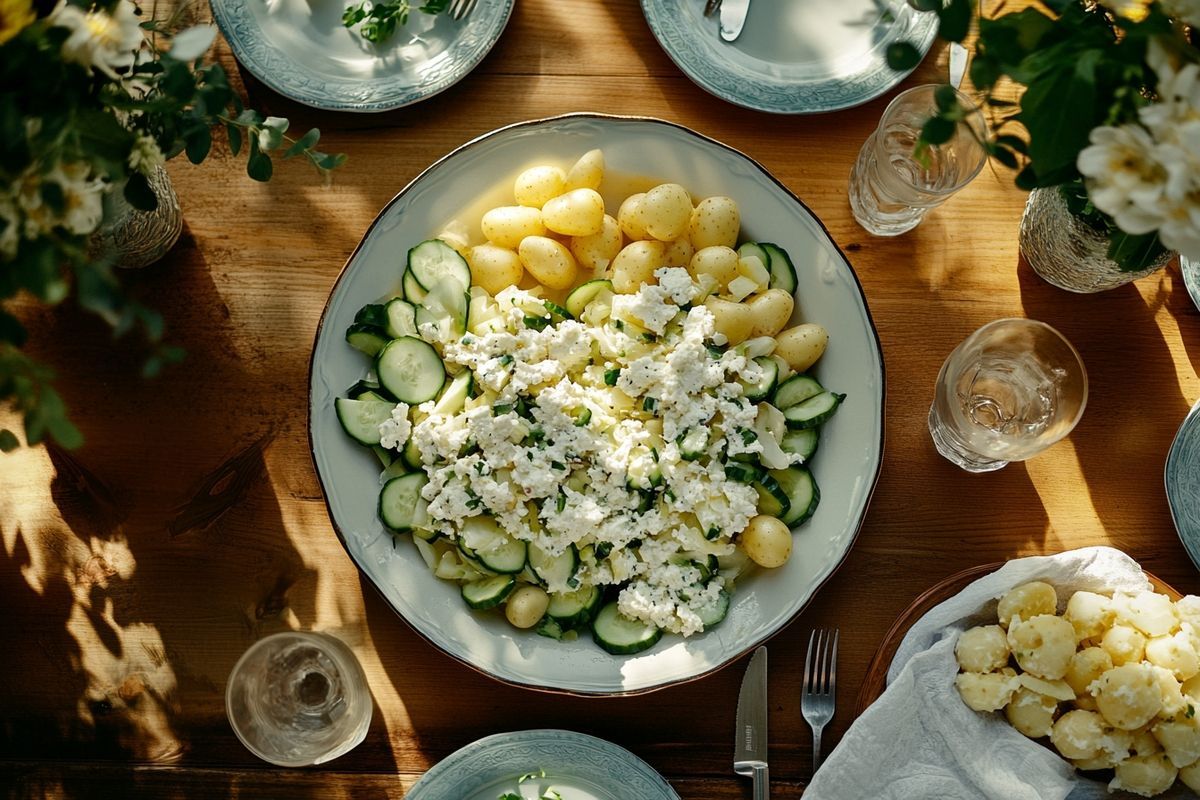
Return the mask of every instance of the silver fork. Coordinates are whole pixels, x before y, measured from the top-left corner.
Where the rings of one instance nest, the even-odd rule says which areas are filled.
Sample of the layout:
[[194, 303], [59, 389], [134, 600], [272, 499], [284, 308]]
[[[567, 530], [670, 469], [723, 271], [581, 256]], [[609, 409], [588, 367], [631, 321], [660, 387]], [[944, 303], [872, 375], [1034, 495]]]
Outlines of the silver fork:
[[450, 16], [455, 20], [460, 20], [469, 14], [477, 4], [477, 0], [452, 0], [450, 7]]
[[706, 0], [703, 16], [710, 16], [717, 11], [721, 3], [721, 0]]
[[824, 726], [832, 719], [835, 710], [837, 650], [839, 632], [836, 628], [832, 633], [822, 630], [814, 630], [810, 636], [806, 659], [801, 707], [803, 716], [813, 730], [813, 773], [819, 768], [821, 757], [821, 737]]

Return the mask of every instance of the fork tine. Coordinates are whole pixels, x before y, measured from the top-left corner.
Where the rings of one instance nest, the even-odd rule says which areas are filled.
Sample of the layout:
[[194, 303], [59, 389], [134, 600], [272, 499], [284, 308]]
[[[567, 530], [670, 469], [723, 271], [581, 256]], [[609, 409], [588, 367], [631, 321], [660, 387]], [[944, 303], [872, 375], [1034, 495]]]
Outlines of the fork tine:
[[826, 689], [828, 678], [828, 657], [829, 637], [827, 631], [821, 630], [818, 636], [818, 657], [820, 664], [820, 669], [813, 690], [817, 694], [826, 694]]
[[808, 693], [812, 687], [811, 676], [811, 669], [814, 650], [813, 646], [817, 631], [813, 630], [810, 634], [810, 638], [807, 651], [803, 681], [803, 692]]
[[836, 677], [837, 667], [838, 641], [840, 633], [840, 629], [835, 629], [832, 646], [832, 651], [830, 668], [829, 687], [829, 694], [836, 695]]

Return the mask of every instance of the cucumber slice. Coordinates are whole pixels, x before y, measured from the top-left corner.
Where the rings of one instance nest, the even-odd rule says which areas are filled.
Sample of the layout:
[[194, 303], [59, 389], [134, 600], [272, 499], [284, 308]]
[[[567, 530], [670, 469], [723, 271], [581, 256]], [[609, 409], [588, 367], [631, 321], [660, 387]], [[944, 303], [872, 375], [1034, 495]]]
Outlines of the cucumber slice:
[[589, 586], [564, 594], [551, 594], [546, 614], [558, 623], [563, 630], [579, 627], [588, 623], [592, 618], [600, 605], [602, 594], [598, 586]]
[[419, 470], [424, 466], [414, 439], [410, 438], [403, 448], [400, 459], [412, 469]]
[[381, 480], [385, 483], [390, 480], [397, 477], [402, 477], [411, 473], [413, 471], [400, 458], [396, 458], [385, 468], [381, 474]]
[[515, 579], [510, 575], [499, 575], [476, 580], [462, 586], [461, 593], [467, 604], [472, 608], [478, 610], [490, 609], [499, 605], [511, 594], [516, 585]]
[[846, 395], [826, 391], [788, 408], [783, 410], [787, 426], [793, 429], [803, 429], [814, 428], [821, 425], [834, 415]]
[[758, 259], [764, 267], [770, 268], [770, 255], [764, 247], [754, 242], [747, 242], [738, 247], [737, 252], [739, 259], [752, 257]]
[[662, 635], [662, 631], [654, 625], [631, 619], [619, 613], [617, 601], [613, 601], [602, 607], [592, 622], [593, 639], [602, 648], [611, 654], [618, 655], [634, 654], [646, 650], [658, 642]]
[[790, 508], [780, 519], [791, 528], [811, 518], [820, 501], [819, 489], [809, 470], [802, 467], [792, 467], [785, 470], [773, 470], [769, 473], [779, 484], [788, 497]]
[[453, 281], [448, 281], [439, 285], [428, 293], [415, 310], [415, 322], [418, 332], [430, 324], [434, 325], [437, 331], [435, 341], [445, 342], [458, 340], [466, 333], [470, 302], [470, 294], [457, 289], [457, 284]]
[[406, 300], [411, 303], [418, 303], [426, 297], [427, 292], [417, 280], [411, 271], [406, 269], [403, 276], [402, 281], [403, 290]]
[[523, 570], [527, 561], [527, 543], [516, 539], [507, 534], [491, 516], [482, 515], [468, 518], [464, 521], [459, 532], [460, 546], [464, 553], [476, 559], [491, 571], [504, 574], [516, 574]]
[[752, 483], [758, 480], [764, 475], [764, 471], [759, 467], [753, 464], [734, 461], [724, 464], [724, 469], [727, 479], [743, 483]]
[[580, 318], [587, 305], [604, 292], [613, 293], [613, 286], [611, 281], [606, 279], [596, 279], [584, 283], [572, 290], [565, 300], [566, 310], [575, 318]]
[[443, 362], [431, 345], [416, 337], [404, 337], [390, 341], [379, 353], [376, 362], [376, 370], [383, 387], [400, 400], [412, 406], [435, 398], [444, 384], [446, 376]]
[[386, 327], [387, 321], [387, 313], [383, 304], [366, 304], [355, 314], [355, 322], [382, 328]]
[[579, 557], [577, 547], [573, 544], [569, 544], [568, 548], [557, 556], [550, 556], [534, 543], [529, 545], [529, 563], [534, 573], [543, 584], [554, 587], [569, 585], [569, 581], [574, 577], [579, 567]]
[[791, 504], [790, 498], [777, 479], [770, 474], [766, 474], [755, 481], [753, 485], [759, 495], [758, 510], [760, 514], [782, 519], [790, 512]]
[[475, 551], [476, 558], [486, 567], [494, 572], [504, 574], [516, 574], [523, 570], [527, 561], [527, 542], [507, 537], [505, 541], [490, 551]]
[[433, 409], [434, 414], [451, 415], [456, 414], [462, 410], [473, 386], [473, 373], [468, 369], [453, 378], [443, 390]]
[[789, 430], [784, 436], [781, 442], [781, 449], [788, 453], [801, 455], [806, 462], [812, 458], [818, 448], [819, 438], [818, 430], [814, 428], [799, 430]]
[[390, 338], [383, 328], [374, 325], [356, 322], [347, 327], [345, 336], [346, 340], [350, 345], [371, 357], [376, 356], [388, 342]]
[[552, 324], [557, 324], [569, 319], [574, 319], [574, 315], [566, 308], [550, 300], [546, 300], [544, 303], [546, 310], [550, 315], [550, 320]]
[[388, 302], [385, 307], [385, 319], [384, 326], [387, 334], [393, 338], [418, 335], [415, 316], [415, 309], [413, 305], [405, 300], [398, 298]]
[[825, 391], [824, 387], [812, 377], [806, 374], [799, 374], [791, 377], [779, 384], [776, 390], [773, 405], [782, 410], [800, 403]]
[[778, 365], [768, 356], [760, 356], [753, 359], [754, 363], [758, 364], [763, 371], [763, 378], [756, 382], [752, 383], [738, 379], [743, 389], [743, 396], [749, 400], [755, 402], [767, 399], [775, 391], [778, 380]]
[[347, 390], [346, 395], [349, 399], [362, 399], [366, 397], [374, 399], [386, 400], [391, 401], [394, 405], [396, 401], [386, 395], [386, 391], [381, 388], [377, 382], [367, 380], [363, 379], [358, 381]]
[[342, 427], [349, 436], [364, 445], [380, 445], [379, 424], [390, 418], [394, 403], [370, 399], [360, 399], [337, 398], [335, 402], [335, 410]]
[[458, 293], [466, 292], [471, 287], [471, 273], [466, 260], [452, 247], [440, 239], [433, 239], [422, 242], [408, 251], [408, 270], [423, 289], [429, 292], [452, 281], [458, 285]]
[[379, 445], [372, 445], [371, 449], [378, 459], [383, 467], [387, 468], [394, 462], [395, 458], [393, 454], [393, 451], [386, 449]]
[[769, 255], [769, 261], [763, 261], [768, 266], [771, 273], [770, 288], [781, 288], [794, 296], [798, 283], [796, 270], [788, 254], [777, 245], [769, 243], [760, 243], [760, 247]]
[[707, 450], [709, 442], [709, 432], [705, 427], [695, 426], [680, 434], [677, 440], [677, 445], [682, 459], [690, 461], [696, 460], [703, 456]]
[[426, 523], [426, 502], [421, 496], [421, 491], [428, 479], [424, 473], [412, 473], [389, 480], [381, 489], [379, 501], [379, 515], [384, 524], [390, 529], [397, 532], [411, 531], [415, 526]]
[[695, 610], [703, 625], [706, 630], [720, 623], [726, 617], [730, 604], [730, 594], [722, 588], [713, 601]]

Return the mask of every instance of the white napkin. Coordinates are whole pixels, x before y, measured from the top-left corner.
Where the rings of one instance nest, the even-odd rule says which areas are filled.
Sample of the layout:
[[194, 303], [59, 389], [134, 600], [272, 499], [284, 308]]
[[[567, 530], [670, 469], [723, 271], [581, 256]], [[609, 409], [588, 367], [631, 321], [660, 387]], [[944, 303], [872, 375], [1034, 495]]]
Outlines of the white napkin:
[[[1108, 797], [1106, 784], [1081, 778], [1066, 760], [1015, 730], [1000, 715], [975, 712], [963, 703], [953, 682], [958, 670], [953, 648], [960, 632], [977, 624], [995, 624], [997, 599], [1013, 587], [1032, 580], [1046, 580], [1057, 588], [1061, 606], [1074, 590], [1144, 590], [1151, 587], [1137, 563], [1120, 551], [1105, 547], [1092, 547], [1049, 556], [1017, 559], [970, 584], [957, 595], [934, 607], [911, 628], [899, 647], [888, 674], [888, 685], [883, 695], [854, 722], [805, 790], [805, 800], [1065, 800], [1090, 800]], [[1178, 786], [1162, 798], [1194, 796]]]

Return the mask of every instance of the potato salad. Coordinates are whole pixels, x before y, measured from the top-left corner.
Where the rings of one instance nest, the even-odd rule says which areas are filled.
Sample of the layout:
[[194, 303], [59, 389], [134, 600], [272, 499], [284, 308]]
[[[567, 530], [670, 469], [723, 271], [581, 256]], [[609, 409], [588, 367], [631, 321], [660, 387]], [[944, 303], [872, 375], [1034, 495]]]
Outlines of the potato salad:
[[955, 651], [961, 671], [955, 682], [965, 704], [980, 712], [1001, 711], [1016, 729], [1032, 739], [1044, 739], [1081, 771], [1107, 771], [1112, 776], [1108, 787], [1148, 798], [1165, 793], [1178, 779], [1193, 790], [1200, 791], [1200, 598], [1188, 595], [1177, 602], [1155, 592], [1104, 594], [1082, 591], [1072, 593], [1061, 616], [1055, 587], [1037, 580], [1014, 588], [998, 601], [998, 624], [974, 627], [961, 633]]
[[624, 198], [612, 217], [602, 195], [604, 155], [596, 149], [568, 168], [548, 164], [523, 171], [513, 182], [513, 204], [484, 212], [477, 233], [458, 225], [410, 249], [394, 295], [360, 310], [346, 340], [373, 359], [373, 372], [335, 402], [345, 432], [374, 451], [384, 465], [378, 515], [396, 534], [408, 534], [435, 575], [457, 583], [468, 608], [501, 609], [511, 625], [561, 640], [586, 632], [611, 654], [629, 654], [649, 648], [666, 632], [690, 637], [724, 620], [737, 579], [754, 565], [774, 569], [789, 561], [794, 529], [815, 512], [820, 494], [809, 467], [823, 423], [834, 415], [845, 396], [826, 390], [808, 371], [824, 352], [828, 334], [814, 322], [788, 327], [794, 315], [797, 277], [788, 253], [774, 244], [742, 241], [737, 202], [724, 196], [695, 200], [680, 184], [664, 183]]

